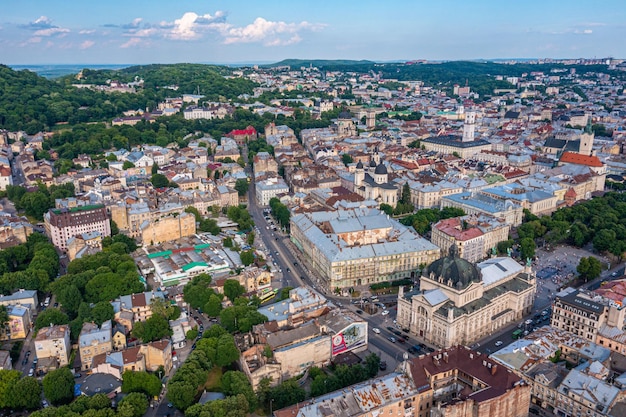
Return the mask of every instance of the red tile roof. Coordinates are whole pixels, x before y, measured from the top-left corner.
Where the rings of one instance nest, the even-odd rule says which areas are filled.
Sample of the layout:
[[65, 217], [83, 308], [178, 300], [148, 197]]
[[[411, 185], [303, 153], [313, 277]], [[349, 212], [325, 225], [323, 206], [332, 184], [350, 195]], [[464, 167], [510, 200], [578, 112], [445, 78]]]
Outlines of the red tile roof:
[[576, 153], [572, 152], [564, 152], [560, 158], [560, 162], [564, 163], [568, 163], [593, 167], [602, 167], [603, 165], [599, 158], [595, 156], [590, 156]]

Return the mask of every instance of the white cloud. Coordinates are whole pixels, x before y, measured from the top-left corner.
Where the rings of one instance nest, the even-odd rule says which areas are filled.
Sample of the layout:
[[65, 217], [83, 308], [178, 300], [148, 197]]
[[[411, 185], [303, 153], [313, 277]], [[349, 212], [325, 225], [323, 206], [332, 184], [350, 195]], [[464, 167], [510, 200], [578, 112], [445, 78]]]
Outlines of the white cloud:
[[35, 30], [51, 28], [54, 28], [58, 27], [52, 24], [52, 20], [47, 17], [42, 15], [37, 19], [36, 20], [25, 25], [21, 25], [20, 27], [27, 29]]
[[91, 48], [95, 43], [95, 42], [90, 40], [86, 40], [80, 44], [79, 48], [84, 50], [85, 49]]
[[80, 29], [79, 34], [84, 35], [92, 34], [95, 33], [95, 30], [81, 30]]
[[224, 44], [260, 42], [267, 46], [276, 46], [293, 44], [301, 41], [299, 31], [318, 31], [326, 26], [322, 24], [312, 24], [305, 21], [298, 23], [288, 23], [280, 21], [276, 22], [267, 20], [261, 17], [257, 17], [253, 23], [243, 27], [231, 27], [225, 32]]
[[34, 32], [34, 36], [44, 36], [46, 37], [58, 35], [62, 35], [66, 34], [70, 32], [70, 30], [66, 28], [54, 27], [51, 28], [43, 29], [38, 30]]
[[129, 48], [135, 46], [144, 42], [144, 40], [140, 38], [131, 38], [126, 42], [121, 45], [120, 44], [120, 48]]
[[159, 27], [170, 30], [166, 36], [172, 39], [181, 40], [192, 40], [200, 38], [203, 32], [210, 31], [215, 31], [220, 25], [225, 24], [226, 13], [222, 11], [216, 11], [214, 15], [209, 14], [199, 15], [194, 12], [186, 12], [180, 19], [176, 19], [173, 23], [167, 22], [161, 22]]
[[592, 34], [593, 32], [593, 30], [591, 29], [586, 29], [582, 30], [574, 30], [574, 33], [577, 34]]

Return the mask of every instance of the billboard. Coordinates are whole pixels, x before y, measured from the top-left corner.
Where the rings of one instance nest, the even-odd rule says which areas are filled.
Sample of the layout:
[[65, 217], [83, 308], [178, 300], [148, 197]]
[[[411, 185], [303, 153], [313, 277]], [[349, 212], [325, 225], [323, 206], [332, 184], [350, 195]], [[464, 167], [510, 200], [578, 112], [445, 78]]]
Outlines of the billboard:
[[367, 323], [362, 322], [360, 323], [354, 323], [348, 326], [332, 337], [332, 355], [334, 356], [357, 348], [363, 346], [367, 343]]

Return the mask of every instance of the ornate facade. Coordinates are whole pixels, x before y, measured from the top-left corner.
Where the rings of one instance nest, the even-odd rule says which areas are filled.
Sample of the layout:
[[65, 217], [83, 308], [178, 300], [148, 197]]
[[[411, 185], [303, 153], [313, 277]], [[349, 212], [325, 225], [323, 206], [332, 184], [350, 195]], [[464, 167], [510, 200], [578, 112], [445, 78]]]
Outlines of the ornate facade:
[[451, 246], [449, 255], [432, 263], [425, 271], [420, 280], [418, 290], [406, 293], [401, 289], [399, 293], [397, 321], [403, 328], [407, 328], [419, 338], [435, 345], [445, 348], [459, 344], [467, 345], [512, 323], [531, 311], [536, 291], [535, 277], [529, 266], [524, 267], [511, 258], [493, 258], [477, 264], [473, 264], [459, 257], [456, 246]]

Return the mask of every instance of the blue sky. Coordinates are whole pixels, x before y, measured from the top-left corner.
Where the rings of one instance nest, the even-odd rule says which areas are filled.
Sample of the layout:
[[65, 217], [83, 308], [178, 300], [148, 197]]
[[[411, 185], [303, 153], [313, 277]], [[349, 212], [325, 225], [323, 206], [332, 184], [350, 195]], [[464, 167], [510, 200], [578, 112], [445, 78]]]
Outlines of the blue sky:
[[112, 0], [102, 1], [82, 0], [18, 0], [4, 3], [0, 15], [0, 64], [134, 64], [190, 62], [235, 63], [274, 62], [287, 58], [322, 59], [366, 59], [380, 61], [423, 59], [441, 60], [550, 57], [555, 58], [606, 57], [626, 58], [626, 5], [623, 0], [579, 1], [527, 0], [523, 2], [499, 1], [423, 0], [333, 0], [167, 0]]

